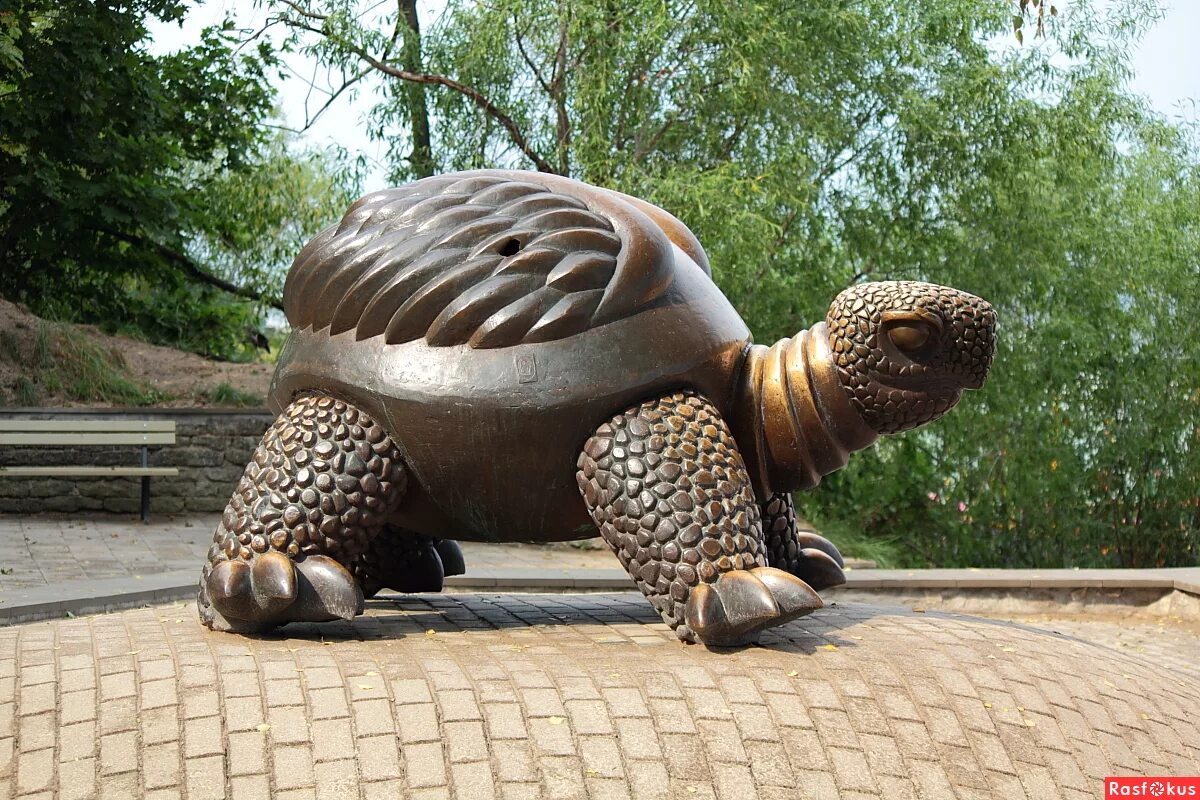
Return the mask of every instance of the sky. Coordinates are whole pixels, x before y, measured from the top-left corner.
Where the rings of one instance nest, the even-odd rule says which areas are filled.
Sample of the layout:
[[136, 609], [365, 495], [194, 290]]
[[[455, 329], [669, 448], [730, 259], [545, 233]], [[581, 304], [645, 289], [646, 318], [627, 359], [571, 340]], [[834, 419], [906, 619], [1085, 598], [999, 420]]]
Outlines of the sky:
[[[1200, 25], [1200, 0], [1170, 0], [1162, 16], [1141, 40], [1133, 60], [1134, 76], [1131, 88], [1149, 99], [1156, 110], [1169, 117], [1200, 118]], [[364, 190], [371, 191], [385, 187], [383, 163], [387, 152], [383, 144], [370, 140], [363, 122], [372, 104], [370, 94], [361, 94], [354, 98], [342, 97], [313, 125], [301, 135], [299, 142], [320, 149], [336, 143], [354, 155], [363, 154], [377, 166], [368, 170]], [[170, 52], [197, 42], [202, 28], [221, 21], [227, 13], [233, 13], [240, 27], [259, 28], [267, 16], [265, 10], [252, 0], [209, 0], [190, 13], [182, 25], [157, 23], [150, 26], [156, 52]], [[320, 107], [326, 98], [310, 91], [307, 79], [312, 77], [312, 64], [295, 55], [289, 63], [299, 73], [278, 83], [280, 109], [289, 128], [301, 129], [305, 124], [308, 114]], [[433, 0], [421, 4], [423, 29], [433, 21], [427, 18], [440, 12], [443, 3]], [[1065, 9], [1072, 0], [1060, 0], [1059, 5]]]

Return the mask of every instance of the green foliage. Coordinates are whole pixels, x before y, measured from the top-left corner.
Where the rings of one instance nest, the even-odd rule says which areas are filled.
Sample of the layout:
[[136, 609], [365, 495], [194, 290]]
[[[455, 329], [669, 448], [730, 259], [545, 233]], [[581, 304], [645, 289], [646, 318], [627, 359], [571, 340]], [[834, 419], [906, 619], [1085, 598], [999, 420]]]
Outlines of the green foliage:
[[411, 85], [423, 85], [431, 109], [433, 156], [438, 170], [487, 166], [540, 167], [643, 196], [679, 214], [706, 245], [719, 283], [764, 342], [817, 322], [836, 291], [857, 280], [924, 279], [960, 287], [994, 301], [1001, 318], [1000, 350], [989, 386], [923, 432], [884, 442], [800, 501], [803, 512], [826, 531], [860, 531], [894, 543], [903, 564], [1137, 566], [1200, 564], [1200, 330], [1200, 158], [1195, 131], [1159, 120], [1126, 86], [1129, 53], [1156, 4], [1134, 0], [1103, 14], [1085, 2], [1070, 3], [1033, 47], [1014, 44], [1011, 5], [983, 0], [913, 3], [880, 0], [845, 3], [499, 0], [481, 4], [453, 0], [422, 40], [423, 73], [398, 71], [393, 42], [412, 39], [395, 18], [350, 0], [273, 5], [277, 17], [293, 28], [293, 44], [354, 79], [371, 70], [387, 86], [375, 114], [378, 135], [390, 142], [395, 178], [409, 175]]
[[244, 353], [248, 330], [257, 327], [267, 306], [278, 303], [283, 271], [300, 241], [334, 218], [355, 186], [334, 155], [291, 155], [284, 138], [267, 133], [274, 96], [268, 78], [277, 60], [266, 43], [243, 47], [230, 23], [204, 31], [200, 44], [166, 56], [147, 52], [147, 19], [182, 23], [187, 9], [182, 0], [139, 0], [118, 4], [71, 0], [25, 0], [0, 12], [0, 264], [0, 295], [23, 302], [42, 317], [97, 323], [111, 330], [121, 325], [148, 339], [224, 358]]
[[282, 135], [267, 139], [256, 153], [255, 161], [237, 170], [223, 170], [191, 165], [188, 182], [205, 212], [189, 243], [188, 252], [198, 261], [237, 285], [276, 300], [281, 299], [283, 278], [292, 260], [314, 234], [339, 218], [360, 193], [360, 176], [342, 153], [310, 151], [293, 153]]
[[898, 535], [881, 535], [870, 531], [853, 522], [837, 517], [826, 518], [819, 528], [820, 533], [835, 542], [840, 552], [848, 559], [858, 559], [874, 562], [876, 568], [895, 568], [905, 565], [908, 560], [904, 554], [905, 544]]
[[203, 398], [211, 405], [226, 407], [260, 407], [264, 405], [263, 398], [253, 394], [239, 390], [227, 383], [223, 382], [216, 386], [203, 392]]
[[4, 329], [0, 331], [0, 358], [9, 361], [15, 362], [19, 360], [20, 346], [20, 339], [13, 330], [8, 329]]
[[51, 367], [53, 362], [50, 345], [50, 331], [48, 326], [44, 324], [40, 324], [34, 338], [33, 358], [29, 365], [38, 369], [47, 369]]
[[20, 376], [15, 389], [15, 404], [20, 407], [36, 407], [40, 404], [41, 395], [35, 383], [26, 376]]
[[[261, 307], [253, 302], [231, 298], [225, 293], [204, 286], [185, 282], [172, 287], [156, 286], [139, 277], [128, 282], [118, 318], [104, 320], [102, 325], [108, 332], [165, 345], [225, 360], [252, 360], [256, 352], [249, 334], [258, 327], [262, 314]], [[49, 316], [61, 320], [87, 321], [68, 309], [62, 309], [51, 303]]]

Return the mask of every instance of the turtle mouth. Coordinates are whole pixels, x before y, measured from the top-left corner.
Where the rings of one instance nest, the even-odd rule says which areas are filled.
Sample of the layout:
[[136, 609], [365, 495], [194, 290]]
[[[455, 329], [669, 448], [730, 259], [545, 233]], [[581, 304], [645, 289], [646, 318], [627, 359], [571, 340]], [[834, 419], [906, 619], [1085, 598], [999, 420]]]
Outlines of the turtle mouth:
[[911, 376], [906, 380], [868, 380], [857, 385], [845, 384], [853, 402], [871, 428], [882, 434], [893, 434], [921, 426], [938, 418], [955, 406], [961, 398], [962, 385], [949, 376]]
[[[888, 363], [889, 371], [875, 374], [870, 382], [884, 389], [899, 390], [909, 394], [931, 399], [960, 392], [966, 389], [979, 387], [969, 385], [976, 380], [970, 376], [944, 372], [936, 368], [916, 363], [898, 364], [893, 360]], [[978, 381], [978, 385], [982, 386], [982, 381]]]

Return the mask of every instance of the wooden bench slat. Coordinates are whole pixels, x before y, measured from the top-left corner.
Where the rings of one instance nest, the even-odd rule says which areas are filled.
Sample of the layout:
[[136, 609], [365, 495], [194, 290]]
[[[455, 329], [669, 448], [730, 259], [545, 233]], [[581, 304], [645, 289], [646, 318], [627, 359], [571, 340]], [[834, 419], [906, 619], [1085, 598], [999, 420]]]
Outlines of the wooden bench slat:
[[45, 420], [24, 420], [0, 419], [0, 432], [32, 433], [37, 432], [101, 432], [105, 433], [134, 432], [175, 432], [176, 422], [168, 420], [69, 420], [65, 419]]
[[0, 432], [0, 445], [11, 446], [30, 446], [34, 445], [53, 446], [130, 445], [170, 445], [175, 443], [175, 433], [137, 433], [131, 432], [109, 433], [22, 433]]
[[25, 467], [0, 467], [0, 477], [7, 476], [25, 477], [42, 476], [175, 476], [180, 472], [176, 467], [165, 467], [83, 466], [63, 466]]

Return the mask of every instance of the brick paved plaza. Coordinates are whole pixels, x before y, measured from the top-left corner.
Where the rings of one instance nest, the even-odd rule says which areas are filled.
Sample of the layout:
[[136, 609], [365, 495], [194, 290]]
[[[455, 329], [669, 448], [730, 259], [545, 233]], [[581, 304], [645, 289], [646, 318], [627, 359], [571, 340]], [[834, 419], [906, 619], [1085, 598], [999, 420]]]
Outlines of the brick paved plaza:
[[1200, 771], [1200, 675], [1133, 651], [1009, 622], [854, 603], [834, 606], [764, 636], [760, 646], [721, 653], [680, 645], [639, 596], [618, 593], [585, 595], [490, 595], [428, 596], [370, 603], [367, 615], [350, 624], [290, 627], [281, 635], [250, 639], [201, 629], [192, 606], [181, 604], [0, 628], [0, 797], [374, 798], [761, 797], [794, 798], [1097, 798], [1108, 774], [1194, 774]]

